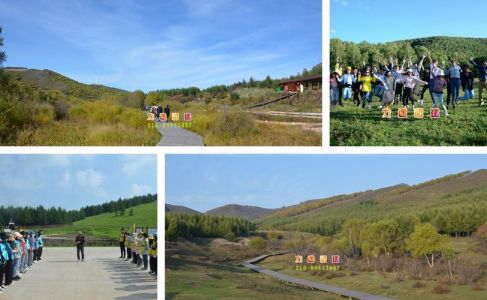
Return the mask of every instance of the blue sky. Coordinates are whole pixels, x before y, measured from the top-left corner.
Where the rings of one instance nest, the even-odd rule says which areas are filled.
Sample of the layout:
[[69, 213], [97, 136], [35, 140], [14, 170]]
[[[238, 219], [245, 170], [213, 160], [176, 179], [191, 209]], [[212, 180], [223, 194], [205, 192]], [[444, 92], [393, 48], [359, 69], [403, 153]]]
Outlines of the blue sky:
[[487, 0], [465, 0], [461, 1], [455, 0], [413, 0], [401, 1], [379, 0], [330, 0], [331, 23], [330, 28], [332, 38], [339, 38], [343, 40], [356, 42], [367, 41], [373, 43], [401, 40], [413, 38], [434, 36], [485, 37], [485, 12], [487, 8]]
[[275, 208], [292, 205], [307, 200], [383, 187], [401, 183], [415, 184], [446, 175], [465, 171], [487, 168], [487, 156], [475, 155], [166, 155], [166, 203], [186, 206], [200, 211], [204, 211], [227, 204], [253, 205], [268, 208]]
[[168, 0], [160, 1], [138, 0], [36, 0], [16, 1], [0, 0], [0, 24], [4, 29], [5, 49], [9, 58], [4, 66], [19, 66], [42, 69], [51, 69], [85, 83], [97, 83], [130, 90], [141, 89], [145, 91], [162, 88], [197, 86], [202, 88], [218, 84], [230, 84], [251, 76], [261, 80], [267, 75], [277, 78], [294, 74], [321, 62], [321, 0]]
[[54, 206], [69, 209], [76, 209], [86, 205], [103, 203], [107, 201], [116, 200], [120, 197], [124, 198], [151, 193], [157, 193], [157, 171], [155, 155], [0, 155], [0, 205], [9, 206], [33, 206], [42, 205], [46, 207]]

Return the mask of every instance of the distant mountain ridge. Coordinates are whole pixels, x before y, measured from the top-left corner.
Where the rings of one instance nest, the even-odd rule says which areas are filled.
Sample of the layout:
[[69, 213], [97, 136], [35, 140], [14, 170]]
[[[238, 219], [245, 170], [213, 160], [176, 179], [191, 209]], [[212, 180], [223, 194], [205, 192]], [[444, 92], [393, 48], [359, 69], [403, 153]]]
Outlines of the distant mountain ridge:
[[250, 220], [255, 220], [271, 214], [278, 209], [271, 209], [263, 208], [255, 206], [239, 205], [235, 204], [229, 204], [209, 210], [205, 214], [217, 216], [235, 217], [240, 218], [244, 218]]
[[190, 214], [200, 214], [200, 212], [184, 206], [173, 205], [165, 203], [165, 212], [168, 213]]

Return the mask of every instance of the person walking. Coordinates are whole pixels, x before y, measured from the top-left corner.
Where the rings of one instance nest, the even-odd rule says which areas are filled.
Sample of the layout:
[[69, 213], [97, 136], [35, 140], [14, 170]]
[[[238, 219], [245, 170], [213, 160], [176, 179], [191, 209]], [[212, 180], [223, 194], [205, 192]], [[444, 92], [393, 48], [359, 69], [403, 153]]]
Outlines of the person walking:
[[170, 118], [170, 109], [169, 105], [166, 105], [165, 109], [164, 107], [164, 113], [165, 113], [167, 118], [167, 122], [169, 122]]
[[477, 68], [477, 69], [479, 73], [479, 106], [480, 106], [484, 105], [483, 96], [483, 88], [487, 89], [487, 61], [483, 62], [483, 64], [479, 65], [475, 62], [474, 57], [470, 57], [470, 63]]
[[81, 254], [81, 260], [84, 261], [85, 255], [84, 257], [84, 252], [85, 238], [82, 233], [81, 230], [76, 237], [75, 242], [76, 242], [77, 252], [77, 257], [79, 262], [80, 260], [80, 252]]

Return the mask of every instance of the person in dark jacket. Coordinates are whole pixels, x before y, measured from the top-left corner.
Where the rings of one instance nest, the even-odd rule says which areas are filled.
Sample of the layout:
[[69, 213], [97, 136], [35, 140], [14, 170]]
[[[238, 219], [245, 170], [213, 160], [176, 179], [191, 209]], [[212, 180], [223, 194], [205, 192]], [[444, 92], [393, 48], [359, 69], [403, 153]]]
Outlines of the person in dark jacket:
[[84, 250], [85, 238], [82, 233], [81, 230], [76, 237], [75, 241], [76, 243], [77, 250], [77, 254], [78, 262], [80, 259], [80, 252], [82, 261], [84, 261]]
[[166, 105], [165, 109], [164, 107], [164, 113], [166, 114], [167, 118], [167, 122], [169, 122], [170, 118], [170, 109], [169, 105]]
[[467, 65], [463, 67], [463, 71], [461, 74], [461, 85], [464, 92], [464, 97], [460, 99], [465, 100], [473, 99], [474, 95], [474, 79], [475, 77], [473, 73]]
[[160, 114], [161, 114], [163, 110], [161, 106], [158, 105], [156, 109], [156, 118], [159, 122]]
[[477, 64], [474, 59], [474, 57], [470, 57], [470, 63], [477, 68], [477, 69], [479, 73], [479, 106], [481, 106], [484, 104], [483, 97], [483, 88], [487, 89], [487, 61], [483, 62], [483, 64], [481, 65]]

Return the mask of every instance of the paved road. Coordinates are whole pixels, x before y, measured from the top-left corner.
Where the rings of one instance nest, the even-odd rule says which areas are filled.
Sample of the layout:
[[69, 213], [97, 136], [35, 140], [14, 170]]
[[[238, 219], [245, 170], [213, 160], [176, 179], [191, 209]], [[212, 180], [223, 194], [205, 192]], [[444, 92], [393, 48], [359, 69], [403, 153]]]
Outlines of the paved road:
[[298, 278], [294, 277], [270, 270], [261, 267], [253, 264], [259, 262], [271, 256], [280, 255], [285, 254], [285, 251], [280, 253], [263, 255], [250, 260], [245, 261], [241, 264], [247, 268], [260, 273], [276, 278], [282, 281], [295, 284], [301, 286], [315, 289], [343, 296], [349, 297], [353, 299], [364, 300], [392, 300], [392, 299], [360, 292], [346, 289], [324, 284], [317, 282]]
[[72, 248], [45, 248], [43, 252], [43, 259], [34, 265], [31, 270], [26, 273], [21, 280], [16, 282], [0, 295], [0, 299], [72, 300], [102, 300], [113, 299], [120, 300], [157, 299], [157, 281], [145, 271], [138, 270], [136, 266], [118, 258], [120, 253], [118, 248], [85, 248], [86, 262], [78, 262], [76, 258], [76, 249]]
[[168, 123], [156, 123], [157, 128], [162, 137], [160, 141], [156, 146], [204, 146], [202, 137], [192, 132], [182, 128], [174, 127], [160, 126]]

